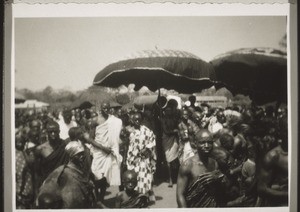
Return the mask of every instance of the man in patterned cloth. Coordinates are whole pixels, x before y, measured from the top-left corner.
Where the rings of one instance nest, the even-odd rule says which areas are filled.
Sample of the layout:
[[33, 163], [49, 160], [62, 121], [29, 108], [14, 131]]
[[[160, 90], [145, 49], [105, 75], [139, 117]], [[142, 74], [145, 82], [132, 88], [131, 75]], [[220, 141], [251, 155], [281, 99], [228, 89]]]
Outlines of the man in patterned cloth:
[[223, 185], [222, 187], [223, 174], [217, 170], [217, 164], [215, 160], [209, 157], [213, 147], [213, 142], [212, 137], [209, 131], [204, 128], [196, 133], [195, 137], [198, 154], [196, 154], [192, 157], [186, 160], [180, 167], [177, 182], [177, 199], [178, 207], [186, 207], [190, 208], [199, 207], [199, 208], [206, 207], [218, 207], [222, 206], [219, 197], [223, 195], [222, 191]]
[[153, 177], [154, 173], [156, 169], [156, 154], [155, 150], [156, 142], [154, 134], [152, 131], [143, 125], [141, 125], [142, 118], [140, 113], [135, 113], [133, 116], [133, 124], [135, 129], [131, 133], [129, 138], [130, 140], [128, 149], [127, 160], [127, 170], [134, 170], [138, 175], [137, 179], [138, 183], [136, 188], [138, 192], [144, 194], [149, 194], [149, 202], [155, 202], [155, 197], [152, 189]]

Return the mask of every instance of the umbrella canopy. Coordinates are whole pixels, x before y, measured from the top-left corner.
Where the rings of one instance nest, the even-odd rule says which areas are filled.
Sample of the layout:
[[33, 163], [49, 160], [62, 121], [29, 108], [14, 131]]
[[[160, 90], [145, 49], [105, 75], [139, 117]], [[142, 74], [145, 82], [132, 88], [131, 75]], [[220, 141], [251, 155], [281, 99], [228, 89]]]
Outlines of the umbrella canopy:
[[215, 70], [217, 80], [235, 95], [239, 93], [245, 95], [249, 95], [254, 102], [259, 105], [274, 101], [287, 102], [287, 56], [285, 52], [270, 48], [246, 48], [232, 51], [217, 57], [213, 60], [211, 62]]
[[173, 89], [179, 92], [186, 93], [191, 93], [200, 91], [205, 88], [211, 87], [215, 78], [215, 74], [212, 65], [202, 60], [198, 57], [190, 53], [182, 51], [166, 50], [150, 50], [148, 51], [143, 51], [133, 55], [126, 59], [108, 65], [97, 74], [94, 79], [94, 85], [98, 85], [110, 87], [117, 87], [121, 85], [128, 85], [134, 83], [135, 85], [135, 90], [139, 90], [142, 86], [147, 86], [150, 90], [154, 91], [160, 88]]

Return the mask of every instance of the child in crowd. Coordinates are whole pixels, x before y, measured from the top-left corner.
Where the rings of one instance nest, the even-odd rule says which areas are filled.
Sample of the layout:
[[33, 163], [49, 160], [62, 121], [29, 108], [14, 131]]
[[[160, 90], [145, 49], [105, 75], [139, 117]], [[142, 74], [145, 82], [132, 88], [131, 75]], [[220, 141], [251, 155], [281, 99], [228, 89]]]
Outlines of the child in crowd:
[[138, 193], [139, 192], [134, 189], [137, 185], [137, 175], [133, 170], [129, 170], [124, 173], [122, 181], [123, 184], [125, 189], [124, 191], [120, 191], [116, 196], [116, 200], [115, 205], [116, 208], [146, 208], [148, 205], [148, 198], [146, 195]]
[[[124, 186], [124, 190], [117, 193], [115, 200], [115, 208], [147, 208], [148, 206], [149, 199], [147, 195], [143, 194], [141, 194], [136, 190], [135, 189], [137, 185], [137, 175], [133, 170], [129, 170], [125, 172], [124, 173], [122, 179], [122, 185]], [[104, 205], [101, 201], [98, 201], [97, 204], [98, 207], [104, 209], [108, 209], [108, 207]]]

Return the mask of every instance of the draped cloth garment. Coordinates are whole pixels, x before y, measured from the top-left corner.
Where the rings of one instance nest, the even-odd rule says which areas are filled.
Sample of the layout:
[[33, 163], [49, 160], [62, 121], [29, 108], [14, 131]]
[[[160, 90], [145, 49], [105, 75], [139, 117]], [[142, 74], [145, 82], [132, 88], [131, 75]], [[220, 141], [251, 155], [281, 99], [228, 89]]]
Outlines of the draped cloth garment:
[[74, 166], [74, 165], [70, 163], [67, 165], [61, 166], [54, 170], [48, 177], [44, 182], [39, 191], [38, 198], [43, 194], [48, 193], [61, 198], [63, 203], [61, 208], [70, 209], [79, 209], [90, 208], [94, 207], [95, 203], [95, 197], [93, 191], [93, 184], [89, 180], [88, 176], [83, 172]]
[[66, 145], [64, 141], [60, 139], [59, 145], [58, 146], [50, 155], [45, 158], [44, 157], [41, 161], [40, 167], [41, 171], [41, 182], [46, 179], [48, 175], [58, 167], [65, 164], [69, 161], [69, 158], [66, 152], [65, 151], [65, 147]]
[[128, 200], [121, 203], [121, 208], [125, 208], [123, 209], [130, 208], [147, 208], [148, 206], [148, 196], [143, 194], [139, 194], [137, 195], [132, 197]]
[[219, 207], [218, 196], [217, 192], [219, 187], [220, 187], [220, 182], [223, 176], [220, 171], [212, 171], [214, 172], [209, 172], [198, 176], [198, 178], [194, 183], [189, 186], [185, 194], [186, 198], [187, 207], [192, 208], [213, 207]]
[[[138, 183], [137, 188], [138, 192], [144, 194], [152, 190], [153, 175], [156, 169], [156, 152], [155, 150], [156, 142], [154, 134], [151, 130], [146, 127], [142, 125], [139, 130], [135, 129], [130, 135], [130, 141], [128, 149], [127, 160], [127, 166], [128, 170], [134, 170], [138, 175]], [[150, 150], [150, 156], [146, 157], [140, 154], [142, 150], [146, 149]]]
[[110, 115], [106, 121], [96, 127], [95, 136], [95, 142], [107, 147], [111, 148], [113, 152], [110, 154], [105, 153], [104, 151], [94, 146], [92, 150], [93, 154], [93, 159], [91, 169], [97, 181], [105, 177], [108, 183], [112, 186], [117, 185], [117, 186], [121, 185], [120, 172], [120, 166], [122, 161], [122, 157], [119, 153], [119, 144], [120, 134], [122, 126], [122, 122], [120, 119]]

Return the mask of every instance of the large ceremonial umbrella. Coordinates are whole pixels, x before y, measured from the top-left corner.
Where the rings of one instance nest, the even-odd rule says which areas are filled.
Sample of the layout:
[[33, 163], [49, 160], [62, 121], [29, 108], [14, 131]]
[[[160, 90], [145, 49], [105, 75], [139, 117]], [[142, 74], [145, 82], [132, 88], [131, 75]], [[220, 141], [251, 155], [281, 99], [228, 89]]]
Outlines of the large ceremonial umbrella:
[[213, 60], [211, 62], [215, 69], [217, 81], [221, 82], [227, 89], [231, 91], [234, 95], [239, 93], [241, 94], [248, 95], [255, 103], [259, 105], [274, 101], [281, 102], [287, 102], [287, 56], [285, 52], [270, 48], [246, 48], [244, 49], [240, 49], [226, 53], [217, 57]]
[[123, 85], [135, 84], [135, 90], [139, 90], [142, 86], [147, 86], [150, 90], [154, 91], [161, 88], [173, 89], [179, 92], [186, 93], [200, 92], [201, 90], [212, 86], [215, 78], [215, 74], [212, 65], [202, 60], [198, 57], [190, 53], [184, 51], [164, 50], [150, 50], [136, 53], [125, 59], [111, 64], [107, 66], [103, 69], [95, 76], [93, 84], [110, 87], [116, 87]]

